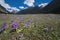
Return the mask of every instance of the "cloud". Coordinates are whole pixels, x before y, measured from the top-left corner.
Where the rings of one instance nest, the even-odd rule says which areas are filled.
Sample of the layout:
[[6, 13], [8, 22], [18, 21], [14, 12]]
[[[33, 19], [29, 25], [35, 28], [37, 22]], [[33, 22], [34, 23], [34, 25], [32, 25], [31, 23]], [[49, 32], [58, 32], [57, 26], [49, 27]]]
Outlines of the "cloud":
[[19, 6], [20, 9], [24, 9], [24, 6]]
[[8, 12], [17, 11], [15, 12], [19, 11], [19, 9], [15, 7], [11, 7], [9, 4], [5, 3], [5, 0], [0, 0], [0, 5], [4, 7], [5, 9], [6, 7], [6, 10], [10, 11]]
[[12, 8], [8, 8], [6, 9], [10, 12], [14, 12], [15, 13], [21, 10], [15, 7], [10, 7]]
[[6, 3], [5, 2], [4, 0], [0, 0], [0, 5], [1, 5], [6, 8], [11, 8], [11, 6]]
[[34, 6], [34, 2], [36, 1], [32, 0], [25, 0], [24, 3], [25, 4], [29, 6]]
[[47, 5], [48, 5], [48, 3], [42, 3], [37, 6], [42, 7], [40, 6], [44, 7]]
[[20, 6], [19, 7], [21, 10], [26, 9], [29, 7]]

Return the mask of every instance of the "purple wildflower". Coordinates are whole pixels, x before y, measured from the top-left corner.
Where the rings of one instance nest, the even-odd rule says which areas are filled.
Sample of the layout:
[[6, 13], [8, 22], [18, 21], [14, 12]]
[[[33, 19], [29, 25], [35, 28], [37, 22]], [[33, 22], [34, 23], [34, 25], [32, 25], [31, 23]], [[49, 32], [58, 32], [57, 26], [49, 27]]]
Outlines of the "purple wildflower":
[[5, 28], [7, 26], [6, 23], [3, 23], [2, 26], [2, 28]]
[[3, 27], [0, 28], [0, 32], [4, 30], [7, 25], [5, 24], [7, 23], [3, 23], [1, 26]]
[[14, 19], [11, 19], [11, 22], [14, 22]]
[[26, 23], [28, 26], [30, 24], [31, 20], [27, 20]]
[[48, 31], [48, 27], [44, 28], [44, 29]]
[[15, 28], [15, 30], [18, 26], [18, 23], [17, 22], [13, 22], [11, 25], [11, 28]]
[[31, 22], [31, 20], [27, 20], [25, 24], [27, 26], [29, 26]]
[[14, 16], [14, 18], [17, 18], [17, 16]]
[[49, 25], [45, 28], [44, 29], [48, 31], [50, 28], [51, 30], [51, 27], [53, 26]]
[[0, 32], [4, 30], [4, 28], [0, 28]]
[[23, 17], [20, 17], [19, 20], [22, 21], [23, 19]]

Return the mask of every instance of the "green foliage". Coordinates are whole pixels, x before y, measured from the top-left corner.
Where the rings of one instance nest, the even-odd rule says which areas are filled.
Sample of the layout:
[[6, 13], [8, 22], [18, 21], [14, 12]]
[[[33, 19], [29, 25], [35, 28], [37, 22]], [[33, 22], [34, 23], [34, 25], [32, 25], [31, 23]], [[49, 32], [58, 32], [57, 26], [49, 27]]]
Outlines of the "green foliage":
[[[60, 40], [60, 19], [55, 19], [56, 15], [54, 16], [54, 18], [51, 17], [50, 19], [50, 17], [51, 15], [50, 16], [40, 15], [38, 16], [36, 15], [35, 17], [34, 16], [31, 17], [30, 15], [29, 16], [27, 15], [24, 16], [22, 15], [24, 19], [21, 21], [19, 20], [18, 19], [15, 21], [18, 22], [19, 24], [18, 28], [16, 28], [16, 31], [13, 32], [10, 32], [11, 30], [14, 30], [10, 26], [11, 25], [11, 22], [9, 20], [7, 21], [7, 25], [4, 31], [0, 34], [0, 40]], [[25, 22], [26, 22], [26, 20], [28, 20], [28, 19], [31, 20], [30, 25], [27, 26], [27, 25], [25, 26]], [[3, 23], [1, 20], [0, 25]], [[10, 18], [12, 18], [13, 16], [10, 15], [11, 17]], [[21, 17], [18, 15], [18, 17]], [[14, 20], [17, 19], [15, 18]], [[15, 16], [16, 16], [16, 15]], [[37, 17], [36, 16], [37, 16]], [[60, 16], [59, 16], [60, 17]]]

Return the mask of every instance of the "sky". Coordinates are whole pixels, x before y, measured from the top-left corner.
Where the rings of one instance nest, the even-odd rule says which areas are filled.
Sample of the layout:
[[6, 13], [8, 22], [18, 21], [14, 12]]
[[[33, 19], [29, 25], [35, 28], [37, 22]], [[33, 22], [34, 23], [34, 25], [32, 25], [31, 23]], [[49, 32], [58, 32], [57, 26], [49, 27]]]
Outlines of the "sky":
[[0, 5], [2, 5], [5, 9], [6, 7], [6, 10], [10, 11], [8, 12], [17, 11], [15, 12], [22, 10], [23, 10], [30, 7], [33, 7], [37, 5], [40, 7], [41, 6], [45, 7], [44, 6], [48, 5], [48, 3], [49, 3], [53, 0], [0, 0]]

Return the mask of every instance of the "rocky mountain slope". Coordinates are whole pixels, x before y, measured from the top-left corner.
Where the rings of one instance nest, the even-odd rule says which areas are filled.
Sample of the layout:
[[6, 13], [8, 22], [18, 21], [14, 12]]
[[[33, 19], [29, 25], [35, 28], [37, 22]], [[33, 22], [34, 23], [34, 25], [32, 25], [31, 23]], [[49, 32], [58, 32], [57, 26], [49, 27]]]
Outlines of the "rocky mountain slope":
[[28, 9], [23, 10], [18, 12], [17, 14], [34, 14], [47, 13], [56, 13], [54, 14], [59, 13], [60, 13], [60, 0], [54, 0], [51, 2], [46, 6], [42, 8], [42, 6], [40, 7], [37, 6], [28, 8]]
[[6, 9], [2, 6], [0, 4], [0, 13], [8, 13]]

